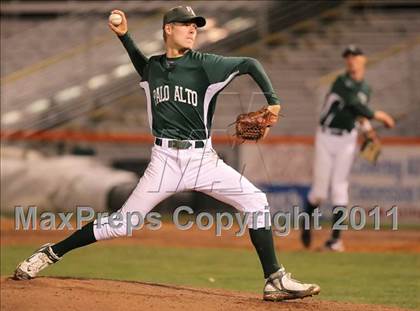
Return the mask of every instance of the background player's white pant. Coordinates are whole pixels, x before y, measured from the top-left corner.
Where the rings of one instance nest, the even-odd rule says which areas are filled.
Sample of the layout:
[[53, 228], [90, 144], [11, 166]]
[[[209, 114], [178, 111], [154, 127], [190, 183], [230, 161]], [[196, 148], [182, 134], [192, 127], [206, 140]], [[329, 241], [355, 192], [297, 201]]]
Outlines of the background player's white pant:
[[357, 130], [354, 130], [349, 133], [341, 135], [335, 135], [328, 132], [324, 132], [319, 128], [317, 131], [315, 139], [315, 151], [313, 173], [313, 180], [312, 187], [308, 195], [308, 199], [312, 204], [317, 205], [327, 199], [329, 188], [331, 191], [331, 203], [335, 206], [343, 206], [348, 204], [348, 196], [349, 176], [355, 153], [357, 144]]
[[[152, 149], [151, 161], [136, 187], [119, 212], [124, 218], [119, 228], [111, 228], [108, 217], [101, 218], [99, 229], [95, 220], [94, 235], [97, 240], [110, 239], [115, 237], [127, 235], [126, 219], [127, 213], [139, 212], [144, 220], [147, 213], [161, 201], [175, 193], [186, 190], [194, 190], [202, 192], [231, 205], [240, 211], [252, 213], [261, 212], [254, 222], [254, 227], [253, 217], [249, 217], [247, 225], [251, 228], [261, 228], [266, 226], [264, 212], [268, 214], [268, 204], [266, 195], [257, 188], [245, 177], [223, 162], [211, 146], [212, 141], [208, 140], [205, 148], [182, 150], [172, 149], [155, 145]], [[137, 218], [133, 217], [131, 222], [137, 224]], [[270, 219], [266, 225], [270, 225]]]

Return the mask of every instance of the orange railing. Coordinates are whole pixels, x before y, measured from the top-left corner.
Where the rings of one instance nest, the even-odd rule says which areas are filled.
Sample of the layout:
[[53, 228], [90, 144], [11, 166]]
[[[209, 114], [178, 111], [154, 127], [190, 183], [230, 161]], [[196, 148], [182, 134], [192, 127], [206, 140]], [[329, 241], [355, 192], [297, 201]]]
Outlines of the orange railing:
[[[148, 144], [153, 142], [153, 135], [142, 133], [107, 133], [85, 132], [61, 130], [51, 130], [49, 131], [36, 132], [30, 131], [21, 131], [10, 133], [4, 131], [0, 133], [1, 141], [64, 141], [89, 142], [112, 143], [119, 143]], [[273, 135], [268, 137], [259, 143], [268, 144], [299, 144], [310, 145], [314, 143], [314, 136], [293, 136]], [[385, 145], [420, 145], [420, 137], [382, 137], [381, 142]], [[216, 135], [212, 137], [213, 142], [217, 144], [230, 144], [236, 141], [234, 137], [227, 135]]]

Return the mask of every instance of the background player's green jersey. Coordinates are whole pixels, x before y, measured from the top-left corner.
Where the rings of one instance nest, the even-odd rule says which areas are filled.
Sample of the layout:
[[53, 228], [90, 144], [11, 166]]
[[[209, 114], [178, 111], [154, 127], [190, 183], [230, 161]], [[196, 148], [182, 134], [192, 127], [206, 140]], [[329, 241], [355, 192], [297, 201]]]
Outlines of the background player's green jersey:
[[259, 62], [254, 59], [246, 57], [226, 57], [189, 50], [182, 57], [171, 59], [164, 54], [146, 58], [138, 49], [128, 34], [126, 34], [120, 38], [128, 53], [137, 71], [142, 78], [140, 85], [146, 91], [149, 119], [153, 135], [158, 137], [178, 139], [199, 140], [207, 139], [210, 135], [212, 122], [217, 96], [237, 75], [250, 74], [260, 87], [266, 98], [268, 104], [279, 104], [279, 100], [273, 89], [270, 81]]
[[350, 131], [354, 128], [356, 119], [361, 116], [369, 119], [373, 118], [374, 113], [367, 105], [371, 95], [371, 89], [365, 81], [358, 82], [352, 79], [348, 73], [346, 73], [337, 77], [327, 97], [321, 113], [320, 125], [328, 127], [342, 129]]

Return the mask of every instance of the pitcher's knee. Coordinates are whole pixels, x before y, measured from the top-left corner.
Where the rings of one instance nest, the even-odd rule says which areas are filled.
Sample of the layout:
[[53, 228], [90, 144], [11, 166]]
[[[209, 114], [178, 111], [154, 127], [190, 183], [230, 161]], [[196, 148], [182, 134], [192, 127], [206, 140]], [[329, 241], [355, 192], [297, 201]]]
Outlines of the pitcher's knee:
[[268, 207], [268, 202], [266, 194], [262, 192], [261, 192], [254, 194], [253, 199], [256, 203], [256, 205], [261, 206], [262, 206], [262, 209], [266, 209], [264, 208]]
[[256, 229], [266, 227], [270, 227], [271, 223], [270, 212], [267, 197], [263, 192], [253, 194], [252, 198], [249, 198], [246, 209], [248, 215], [247, 223], [249, 228]]
[[93, 229], [96, 240], [105, 240], [110, 239], [127, 236], [129, 235], [129, 232], [126, 219], [120, 219], [122, 220], [114, 219], [110, 217], [104, 217], [97, 220], [95, 220]]

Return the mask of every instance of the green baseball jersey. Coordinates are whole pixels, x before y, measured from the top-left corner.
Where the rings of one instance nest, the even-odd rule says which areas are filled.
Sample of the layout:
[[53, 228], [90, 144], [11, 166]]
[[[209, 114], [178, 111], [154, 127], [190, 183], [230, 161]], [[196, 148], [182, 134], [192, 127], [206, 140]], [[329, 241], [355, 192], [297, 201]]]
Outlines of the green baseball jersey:
[[244, 74], [250, 74], [258, 84], [270, 105], [279, 104], [279, 100], [273, 89], [270, 81], [259, 62], [254, 59], [246, 57], [226, 57], [189, 50], [182, 57], [171, 59], [164, 54], [146, 58], [139, 50], [129, 35], [126, 34], [120, 38], [141, 78], [140, 86], [144, 89], [147, 99], [149, 121], [153, 135], [157, 137], [187, 140], [202, 140], [210, 137], [212, 121], [218, 94], [237, 76]]
[[350, 131], [355, 127], [355, 122], [358, 117], [365, 117], [369, 119], [373, 119], [374, 112], [367, 106], [371, 95], [371, 89], [365, 81], [361, 81], [359, 82], [352, 79], [348, 73], [346, 73], [337, 77], [327, 97], [321, 112], [320, 125], [333, 128], [344, 129]]

